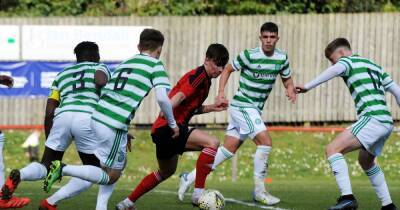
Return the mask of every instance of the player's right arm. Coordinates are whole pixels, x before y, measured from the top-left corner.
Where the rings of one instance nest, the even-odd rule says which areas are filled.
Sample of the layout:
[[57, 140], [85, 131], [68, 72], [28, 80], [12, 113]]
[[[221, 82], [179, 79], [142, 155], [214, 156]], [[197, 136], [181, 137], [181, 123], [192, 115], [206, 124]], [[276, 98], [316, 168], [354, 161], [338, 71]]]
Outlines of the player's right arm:
[[59, 106], [60, 102], [60, 96], [59, 91], [55, 88], [53, 87], [56, 82], [53, 82], [52, 88], [49, 96], [47, 101], [45, 113], [45, 118], [44, 122], [45, 130], [45, 134], [46, 140], [48, 136], [52, 127], [53, 123], [55, 109]]
[[318, 76], [316, 78], [304, 85], [297, 85], [296, 88], [297, 92], [300, 93], [304, 93], [310, 90], [327, 81], [342, 74], [347, 70], [346, 66], [339, 62], [334, 65], [325, 70], [325, 71]]

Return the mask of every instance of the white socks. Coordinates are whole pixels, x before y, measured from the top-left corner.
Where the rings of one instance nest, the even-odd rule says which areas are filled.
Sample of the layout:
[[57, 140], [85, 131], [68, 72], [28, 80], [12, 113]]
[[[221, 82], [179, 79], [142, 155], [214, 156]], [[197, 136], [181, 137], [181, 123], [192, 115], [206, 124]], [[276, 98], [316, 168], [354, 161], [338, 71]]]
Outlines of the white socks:
[[107, 173], [105, 171], [98, 167], [89, 165], [67, 165], [63, 167], [62, 171], [63, 175], [70, 176], [82, 179], [90, 182], [95, 183], [102, 185], [106, 185], [109, 181], [109, 177]]
[[5, 181], [4, 172], [5, 166], [4, 168], [3, 153], [3, 148], [5, 140], [4, 134], [0, 132], [0, 186], [4, 186], [3, 185]]
[[235, 155], [232, 153], [224, 147], [222, 146], [220, 146], [217, 151], [214, 162], [212, 168], [214, 170], [220, 164], [226, 160], [231, 158]]
[[378, 165], [374, 165], [374, 166], [367, 170], [365, 172], [369, 179], [375, 191], [383, 206], [390, 204], [392, 202], [388, 188], [388, 187], [385, 180], [384, 174]]
[[33, 162], [21, 169], [20, 170], [20, 177], [22, 181], [32, 181], [41, 180], [45, 178], [47, 174], [47, 170], [45, 166], [37, 162]]
[[348, 167], [346, 162], [342, 154], [340, 153], [336, 153], [327, 158], [329, 162], [333, 173], [336, 179], [341, 195], [346, 195], [353, 194], [352, 192], [350, 180], [348, 171]]
[[86, 190], [92, 186], [92, 183], [84, 180], [72, 177], [69, 182], [57, 191], [51, 196], [47, 199], [47, 202], [52, 205], [56, 205], [59, 201], [73, 197]]
[[115, 182], [114, 184], [108, 185], [101, 185], [99, 186], [99, 190], [97, 198], [96, 210], [107, 210], [108, 201], [115, 187]]
[[256, 152], [254, 156], [254, 182], [255, 186], [254, 191], [257, 194], [261, 193], [266, 191], [264, 183], [264, 180], [267, 174], [268, 170], [268, 157], [272, 148], [273, 147], [262, 145], [258, 145], [260, 146], [257, 146]]

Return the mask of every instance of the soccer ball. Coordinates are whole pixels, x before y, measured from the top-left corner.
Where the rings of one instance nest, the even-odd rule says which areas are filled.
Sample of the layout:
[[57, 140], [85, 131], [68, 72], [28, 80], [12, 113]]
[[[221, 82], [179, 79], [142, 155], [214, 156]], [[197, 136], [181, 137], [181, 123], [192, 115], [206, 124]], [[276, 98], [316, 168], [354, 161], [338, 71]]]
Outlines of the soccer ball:
[[223, 196], [219, 191], [215, 190], [205, 190], [200, 197], [198, 202], [200, 210], [220, 210], [224, 209], [225, 205], [225, 200]]

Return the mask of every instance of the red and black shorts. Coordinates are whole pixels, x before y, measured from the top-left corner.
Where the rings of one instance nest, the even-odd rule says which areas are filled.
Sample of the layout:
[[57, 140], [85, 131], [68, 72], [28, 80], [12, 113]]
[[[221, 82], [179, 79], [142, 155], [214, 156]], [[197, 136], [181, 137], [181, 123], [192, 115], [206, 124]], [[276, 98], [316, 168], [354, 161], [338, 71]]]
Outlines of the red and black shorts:
[[158, 159], [169, 159], [173, 157], [174, 155], [178, 154], [182, 154], [185, 150], [185, 146], [191, 133], [194, 129], [195, 128], [188, 128], [188, 126], [184, 125], [178, 125], [180, 130], [179, 131], [180, 135], [175, 139], [172, 138], [172, 134], [173, 134], [172, 130], [168, 125], [155, 129], [155, 131], [151, 134], [154, 145], [155, 143], [156, 145], [156, 154]]

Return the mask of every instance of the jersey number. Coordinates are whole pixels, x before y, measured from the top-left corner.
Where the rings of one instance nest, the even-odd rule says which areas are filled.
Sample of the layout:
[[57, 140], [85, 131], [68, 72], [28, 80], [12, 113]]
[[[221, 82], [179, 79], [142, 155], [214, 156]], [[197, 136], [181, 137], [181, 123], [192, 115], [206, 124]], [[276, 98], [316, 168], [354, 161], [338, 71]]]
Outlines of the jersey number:
[[125, 86], [128, 80], [128, 77], [124, 76], [121, 75], [126, 72], [126, 74], [130, 74], [132, 73], [132, 69], [128, 69], [127, 71], [121, 70], [118, 75], [115, 82], [114, 89], [115, 90], [120, 90], [124, 89]]
[[85, 83], [83, 79], [84, 77], [85, 72], [83, 71], [79, 71], [81, 72], [77, 72], [73, 73], [73, 78], [78, 78], [78, 83], [73, 84], [73, 88], [74, 92], [76, 90], [81, 90], [85, 88]]
[[[372, 81], [373, 85], [376, 90], [380, 89], [381, 85], [381, 83], [379, 79], [379, 75], [370, 69], [368, 67], [367, 71]], [[377, 80], [373, 77], [373, 74], [377, 76], [378, 78]], [[378, 82], [376, 81], [378, 80]]]

